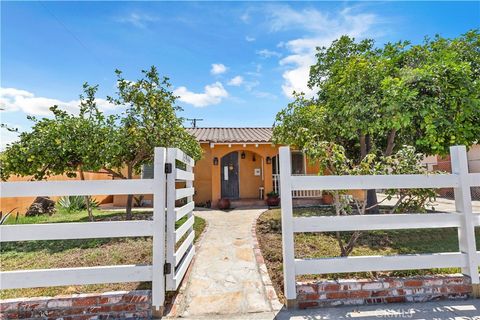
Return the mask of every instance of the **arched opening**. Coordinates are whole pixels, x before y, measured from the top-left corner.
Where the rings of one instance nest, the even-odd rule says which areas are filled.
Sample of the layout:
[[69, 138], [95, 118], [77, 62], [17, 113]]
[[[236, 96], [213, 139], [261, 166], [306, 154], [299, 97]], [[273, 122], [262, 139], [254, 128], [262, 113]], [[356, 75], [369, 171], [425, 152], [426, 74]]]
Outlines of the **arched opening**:
[[265, 179], [264, 174], [264, 158], [259, 154], [251, 151], [243, 150], [239, 150], [228, 153], [221, 158], [220, 172], [221, 186], [221, 197], [231, 199], [260, 199], [260, 189], [264, 190], [264, 183]]

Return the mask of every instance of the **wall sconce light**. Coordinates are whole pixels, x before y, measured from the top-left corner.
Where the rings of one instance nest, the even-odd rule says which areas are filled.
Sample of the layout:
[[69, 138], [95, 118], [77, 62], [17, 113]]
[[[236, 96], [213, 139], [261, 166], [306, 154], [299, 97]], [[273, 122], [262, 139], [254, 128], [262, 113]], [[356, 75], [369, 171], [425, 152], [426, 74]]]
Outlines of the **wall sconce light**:
[[254, 163], [256, 160], [256, 158], [254, 154], [252, 159]]
[[241, 159], [245, 159], [246, 156], [245, 152], [242, 152], [241, 155]]
[[266, 162], [267, 164], [271, 164], [271, 157], [267, 156], [266, 158]]
[[216, 165], [214, 166], [218, 165], [218, 157], [214, 157], [213, 160], [213, 165]]

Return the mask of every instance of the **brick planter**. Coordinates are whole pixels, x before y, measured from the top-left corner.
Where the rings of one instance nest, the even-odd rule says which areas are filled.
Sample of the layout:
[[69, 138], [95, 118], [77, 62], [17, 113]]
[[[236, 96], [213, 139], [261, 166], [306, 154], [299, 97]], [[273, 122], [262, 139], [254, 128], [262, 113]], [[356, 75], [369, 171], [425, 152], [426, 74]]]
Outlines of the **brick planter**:
[[81, 294], [51, 297], [27, 298], [0, 300], [0, 319], [55, 319], [72, 320], [95, 319], [149, 319], [152, 317], [151, 312], [151, 290], [128, 291], [109, 292], [100, 294]]
[[472, 294], [472, 287], [470, 283], [470, 278], [462, 275], [437, 275], [435, 276], [407, 277], [396, 277], [371, 280], [343, 280], [331, 281], [303, 282], [297, 284], [297, 296], [296, 307], [300, 308], [321, 307], [330, 307], [344, 305], [357, 305], [381, 303], [416, 302], [421, 302], [445, 299], [466, 299]]

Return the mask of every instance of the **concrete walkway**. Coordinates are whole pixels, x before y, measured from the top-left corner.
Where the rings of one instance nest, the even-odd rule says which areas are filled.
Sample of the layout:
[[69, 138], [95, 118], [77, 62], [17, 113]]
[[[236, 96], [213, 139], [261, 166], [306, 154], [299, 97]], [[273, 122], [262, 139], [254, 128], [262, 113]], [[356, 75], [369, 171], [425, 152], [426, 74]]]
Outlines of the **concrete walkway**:
[[252, 234], [251, 233], [252, 224], [264, 209], [249, 209], [247, 210], [234, 210], [229, 212], [217, 211], [196, 211], [195, 214], [205, 219], [208, 224], [189, 277], [189, 282], [186, 287], [183, 300], [177, 313], [178, 317], [196, 318], [201, 317], [208, 318], [218, 314], [227, 319], [234, 315], [243, 315], [255, 313], [273, 312], [272, 306], [266, 296], [265, 290], [254, 255]]

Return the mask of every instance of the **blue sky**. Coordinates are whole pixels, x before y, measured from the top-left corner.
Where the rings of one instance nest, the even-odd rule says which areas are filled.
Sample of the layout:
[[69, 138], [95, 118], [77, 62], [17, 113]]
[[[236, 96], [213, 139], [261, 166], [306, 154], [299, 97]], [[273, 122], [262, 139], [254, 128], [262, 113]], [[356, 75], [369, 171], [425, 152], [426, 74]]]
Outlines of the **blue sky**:
[[[100, 104], [106, 113], [121, 112], [106, 103], [105, 97], [115, 93], [115, 69], [120, 68], [128, 79], [135, 80], [143, 69], [156, 65], [161, 74], [168, 76], [184, 110], [180, 115], [205, 119], [200, 126], [271, 126], [277, 112], [288, 104], [293, 90], [309, 92], [306, 86], [309, 66], [314, 62], [314, 47], [327, 44], [344, 33], [360, 38], [374, 38], [379, 46], [387, 41], [409, 40], [420, 43], [425, 35], [432, 36], [437, 33], [447, 37], [454, 37], [480, 25], [480, 2], [198, 2], [11, 2], [1, 1], [1, 78], [0, 105], [7, 110], [0, 112], [2, 122], [26, 131], [31, 124], [26, 119], [27, 114], [45, 117], [51, 104], [58, 104], [74, 113], [83, 82], [101, 85], [98, 94]], [[15, 134], [2, 131], [1, 147], [15, 139]]]

